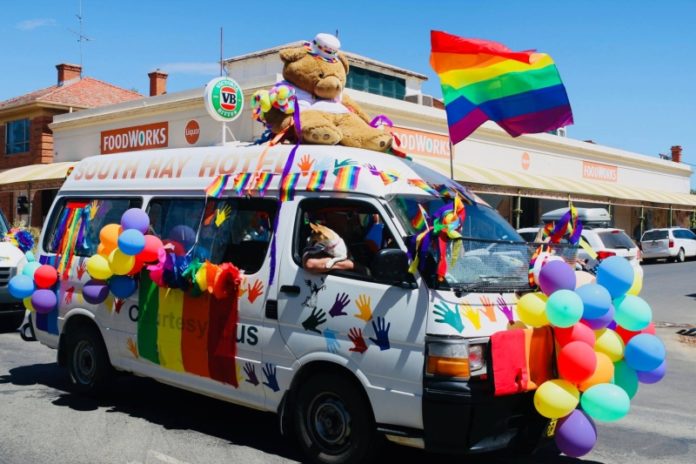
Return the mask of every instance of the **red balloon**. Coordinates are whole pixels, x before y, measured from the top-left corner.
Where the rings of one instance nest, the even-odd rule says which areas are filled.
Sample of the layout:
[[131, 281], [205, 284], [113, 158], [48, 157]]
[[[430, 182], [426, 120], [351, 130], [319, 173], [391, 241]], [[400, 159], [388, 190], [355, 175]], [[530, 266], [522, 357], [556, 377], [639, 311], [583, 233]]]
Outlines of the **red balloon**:
[[560, 377], [574, 384], [580, 383], [589, 378], [595, 371], [597, 364], [597, 357], [592, 347], [584, 342], [580, 341], [573, 341], [564, 346], [559, 353], [557, 363]]
[[135, 255], [135, 263], [132, 269], [131, 270], [127, 275], [129, 276], [133, 276], [139, 273], [145, 264], [142, 257], [142, 253], [138, 253], [140, 254]]
[[655, 335], [655, 327], [653, 322], [649, 322], [651, 323], [644, 329], [640, 331], [629, 331], [618, 325], [616, 326], [615, 330], [623, 340], [624, 344], [628, 343], [630, 339], [639, 334], [647, 333], [648, 334]]
[[577, 323], [569, 328], [562, 328], [554, 327], [554, 332], [556, 340], [561, 347], [562, 347], [573, 341], [580, 341], [585, 343], [591, 347], [593, 347], [596, 341], [596, 337], [594, 331], [589, 327], [581, 323]]
[[163, 248], [163, 244], [161, 240], [156, 236], [152, 235], [145, 235], [145, 245], [142, 251], [136, 256], [141, 258], [142, 262], [146, 263], [150, 262], [157, 261], [158, 257], [159, 250]]
[[37, 268], [34, 274], [34, 279], [36, 286], [43, 289], [47, 289], [52, 287], [57, 282], [58, 278], [58, 274], [56, 269], [52, 266], [44, 264]]

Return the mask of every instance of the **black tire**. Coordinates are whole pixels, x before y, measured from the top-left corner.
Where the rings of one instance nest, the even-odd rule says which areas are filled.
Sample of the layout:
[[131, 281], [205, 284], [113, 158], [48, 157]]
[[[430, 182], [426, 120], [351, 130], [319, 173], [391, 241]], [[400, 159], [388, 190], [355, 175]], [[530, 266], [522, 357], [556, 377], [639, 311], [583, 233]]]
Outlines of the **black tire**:
[[12, 314], [0, 314], [0, 333], [7, 332], [13, 332], [17, 330], [21, 325], [24, 319], [24, 313], [17, 312]]
[[110, 382], [113, 372], [105, 345], [101, 336], [95, 327], [84, 324], [75, 325], [66, 335], [67, 363], [71, 385], [76, 392], [91, 395], [96, 395], [103, 392]]
[[643, 258], [642, 263], [645, 264], [654, 264], [656, 261], [656, 259], [652, 258]]
[[674, 259], [674, 262], [683, 263], [685, 260], [685, 252], [683, 248], [680, 248], [677, 255]]
[[314, 375], [305, 381], [298, 392], [293, 410], [293, 426], [302, 450], [312, 462], [326, 464], [335, 464], [369, 462], [376, 456], [382, 441], [377, 433], [370, 405], [357, 385], [345, 376], [334, 374]]

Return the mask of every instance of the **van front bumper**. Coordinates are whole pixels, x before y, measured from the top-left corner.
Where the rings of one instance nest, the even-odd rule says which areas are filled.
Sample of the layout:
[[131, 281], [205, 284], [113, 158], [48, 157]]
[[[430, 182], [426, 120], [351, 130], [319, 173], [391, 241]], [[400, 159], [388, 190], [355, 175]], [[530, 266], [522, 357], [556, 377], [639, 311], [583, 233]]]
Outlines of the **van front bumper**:
[[467, 454], [491, 451], [512, 447], [530, 452], [549, 439], [546, 432], [549, 425], [549, 420], [539, 415], [535, 410], [533, 404], [533, 392], [514, 395], [495, 397], [488, 384], [430, 380], [425, 379], [423, 402], [423, 419], [425, 448], [432, 452], [455, 454]]

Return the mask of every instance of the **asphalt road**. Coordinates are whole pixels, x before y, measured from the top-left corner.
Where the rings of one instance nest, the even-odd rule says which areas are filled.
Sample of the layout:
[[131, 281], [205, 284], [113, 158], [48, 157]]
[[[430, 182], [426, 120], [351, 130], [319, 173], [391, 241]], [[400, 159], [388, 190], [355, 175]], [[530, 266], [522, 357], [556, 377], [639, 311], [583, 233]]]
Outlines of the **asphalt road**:
[[[37, 343], [24, 343], [16, 333], [0, 334], [0, 464], [56, 463], [203, 464], [236, 462], [255, 463], [280, 463], [299, 462], [301, 458], [294, 446], [285, 442], [279, 434], [274, 415], [246, 409], [159, 384], [147, 379], [125, 376], [118, 378], [111, 395], [100, 401], [70, 393], [66, 373], [55, 364], [55, 352]], [[594, 450], [583, 459], [562, 458], [486, 456], [469, 460], [429, 455], [420, 451], [387, 444], [379, 462], [451, 462], [517, 464], [546, 463], [600, 463], [607, 464], [696, 463], [696, 417], [693, 394], [696, 377], [696, 344], [683, 343], [675, 333], [678, 327], [696, 324], [696, 261], [683, 264], [657, 264], [645, 266], [646, 283], [642, 295], [653, 307], [655, 321], [659, 322], [658, 333], [666, 344], [668, 355], [668, 375], [657, 385], [641, 385], [629, 415], [618, 423], [598, 425], [599, 441]]]

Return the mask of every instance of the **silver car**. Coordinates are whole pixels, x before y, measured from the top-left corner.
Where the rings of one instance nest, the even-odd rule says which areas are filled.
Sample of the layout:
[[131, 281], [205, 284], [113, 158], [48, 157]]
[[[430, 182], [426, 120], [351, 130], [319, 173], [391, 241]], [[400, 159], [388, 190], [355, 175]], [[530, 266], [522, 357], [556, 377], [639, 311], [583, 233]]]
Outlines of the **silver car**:
[[641, 239], [641, 247], [643, 255], [643, 259], [647, 262], [662, 258], [672, 259], [676, 262], [684, 262], [687, 257], [692, 257], [696, 256], [696, 235], [691, 230], [684, 228], [673, 227], [667, 228], [652, 229], [645, 232]]

